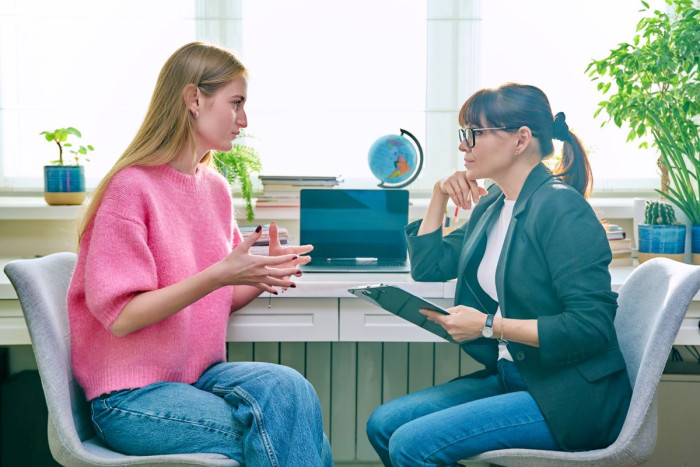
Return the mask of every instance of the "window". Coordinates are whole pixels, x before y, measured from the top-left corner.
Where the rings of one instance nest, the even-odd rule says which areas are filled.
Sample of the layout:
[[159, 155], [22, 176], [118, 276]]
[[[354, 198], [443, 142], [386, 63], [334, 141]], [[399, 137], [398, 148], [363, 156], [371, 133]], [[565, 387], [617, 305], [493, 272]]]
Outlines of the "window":
[[242, 5], [242, 59], [251, 72], [248, 109], [249, 131], [263, 156], [263, 174], [343, 175], [346, 180], [360, 178], [373, 179], [367, 161], [367, 153], [374, 140], [385, 134], [398, 134], [403, 127], [424, 141], [425, 129], [426, 37], [426, 9], [424, 1], [388, 1], [362, 0], [350, 2], [330, 2], [323, 0], [270, 0], [263, 2], [245, 1]]
[[[590, 150], [597, 190], [653, 188], [657, 183], [655, 152], [639, 150], [637, 142], [625, 143], [627, 131], [610, 124], [601, 129], [602, 117], [593, 120], [596, 103], [604, 98], [583, 71], [591, 59], [604, 57], [617, 43], [630, 40], [640, 16], [640, 0], [569, 2], [553, 0], [496, 0], [465, 2], [457, 0], [360, 0], [353, 2], [314, 0], [231, 0], [226, 2], [202, 0], [125, 0], [118, 2], [29, 0], [4, 3], [0, 18], [0, 190], [41, 190], [41, 166], [55, 157], [55, 150], [37, 134], [63, 126], [75, 126], [83, 132], [83, 140], [96, 148], [86, 169], [89, 187], [94, 185], [132, 140], [146, 110], [159, 69], [170, 54], [181, 45], [195, 39], [209, 40], [233, 48], [251, 72], [248, 109], [250, 135], [263, 156], [263, 174], [343, 175], [347, 181], [359, 179], [370, 186], [375, 182], [367, 163], [367, 152], [375, 138], [404, 128], [416, 135], [426, 153], [426, 166], [411, 190], [428, 192], [437, 178], [463, 167], [456, 140], [457, 112], [463, 101], [477, 89], [514, 81], [538, 85], [550, 96], [553, 111], [565, 111], [569, 123]], [[651, 0], [652, 7], [665, 8], [664, 0]]]
[[[621, 42], [632, 42], [636, 25], [643, 15], [639, 11], [642, 6], [640, 0], [627, 0], [612, 2], [604, 0], [591, 0], [584, 2], [549, 0], [516, 1], [510, 0], [491, 0], [483, 2], [482, 53], [481, 79], [484, 87], [495, 87], [506, 81], [513, 81], [536, 85], [548, 95], [554, 113], [564, 111], [570, 127], [582, 140], [589, 153], [595, 181], [595, 190], [599, 193], [617, 189], [630, 190], [656, 188], [659, 184], [656, 168], [657, 154], [652, 150], [638, 149], [639, 141], [625, 143], [628, 129], [619, 129], [611, 122], [600, 128], [606, 116], [603, 112], [596, 119], [592, 118], [598, 103], [606, 98], [596, 89], [596, 82], [592, 82], [584, 71], [590, 61], [604, 57]], [[667, 4], [662, 0], [648, 0], [652, 8], [665, 9]]]
[[88, 0], [27, 0], [20, 2], [4, 2], [0, 17], [0, 185], [5, 190], [42, 189], [41, 167], [58, 156], [55, 148], [38, 135], [42, 131], [72, 125], [83, 133], [82, 144], [91, 143], [95, 148], [86, 167], [88, 185], [93, 186], [107, 171], [132, 139], [144, 116], [160, 68], [170, 54], [181, 45], [195, 39], [194, 4], [191, 0], [121, 0], [117, 2], [96, 2]]

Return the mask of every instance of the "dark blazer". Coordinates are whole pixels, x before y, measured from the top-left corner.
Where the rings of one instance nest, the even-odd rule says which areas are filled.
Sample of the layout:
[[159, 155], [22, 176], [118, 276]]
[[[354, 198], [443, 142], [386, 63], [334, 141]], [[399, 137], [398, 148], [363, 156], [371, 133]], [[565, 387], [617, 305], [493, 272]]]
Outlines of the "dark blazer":
[[[408, 224], [406, 231], [413, 278], [419, 281], [444, 281], [457, 278], [455, 304], [466, 305], [493, 314], [499, 304], [504, 318], [538, 319], [539, 348], [509, 341], [508, 348], [532, 395], [542, 411], [561, 447], [566, 450], [587, 450], [608, 446], [616, 439], [624, 421], [631, 396], [631, 388], [613, 323], [617, 307], [617, 294], [611, 291], [609, 268], [611, 253], [603, 227], [586, 200], [572, 188], [553, 176], [541, 163], [529, 175], [517, 199], [496, 270], [497, 303], [482, 290], [477, 281], [477, 270], [485, 250], [488, 228], [499, 215], [505, 196], [497, 185], [493, 185], [474, 208], [468, 223], [443, 238], [440, 230], [421, 236], [416, 235], [421, 221]], [[496, 372], [497, 339], [481, 338], [461, 344], [462, 348], [486, 367], [480, 374]]]

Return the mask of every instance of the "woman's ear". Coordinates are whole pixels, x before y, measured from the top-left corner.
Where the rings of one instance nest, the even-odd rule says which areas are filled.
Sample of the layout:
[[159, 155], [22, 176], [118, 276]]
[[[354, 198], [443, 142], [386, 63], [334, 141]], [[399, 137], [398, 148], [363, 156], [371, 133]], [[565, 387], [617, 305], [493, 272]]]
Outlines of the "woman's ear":
[[530, 145], [533, 138], [531, 129], [526, 126], [522, 126], [517, 130], [515, 144], [515, 153], [518, 154], [523, 153]]
[[198, 115], [200, 102], [200, 97], [199, 88], [194, 84], [187, 84], [183, 90], [183, 99], [187, 108], [193, 117], [194, 116]]

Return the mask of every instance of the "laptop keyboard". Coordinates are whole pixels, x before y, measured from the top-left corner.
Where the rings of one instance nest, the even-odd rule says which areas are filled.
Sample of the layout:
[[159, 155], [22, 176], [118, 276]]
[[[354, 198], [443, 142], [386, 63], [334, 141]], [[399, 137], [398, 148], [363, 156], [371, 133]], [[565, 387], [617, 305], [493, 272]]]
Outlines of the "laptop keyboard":
[[328, 265], [342, 267], [350, 267], [354, 266], [363, 267], [369, 266], [388, 267], [401, 266], [405, 264], [405, 261], [395, 260], [371, 260], [341, 259], [331, 259], [333, 260], [321, 261], [312, 261], [311, 265]]

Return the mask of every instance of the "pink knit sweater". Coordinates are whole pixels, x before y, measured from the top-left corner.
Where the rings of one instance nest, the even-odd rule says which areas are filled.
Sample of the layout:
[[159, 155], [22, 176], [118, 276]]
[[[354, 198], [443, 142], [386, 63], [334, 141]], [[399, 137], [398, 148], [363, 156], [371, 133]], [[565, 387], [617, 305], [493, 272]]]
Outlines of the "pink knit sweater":
[[192, 383], [211, 365], [225, 360], [225, 337], [232, 299], [232, 287], [221, 288], [166, 319], [120, 338], [110, 332], [109, 328], [125, 305], [137, 294], [162, 288], [189, 277], [222, 259], [241, 242], [240, 233], [233, 219], [230, 195], [226, 181], [212, 169], [199, 165], [195, 175], [183, 174], [166, 165], [152, 167], [129, 167], [117, 173], [112, 180], [92, 222], [84, 234], [68, 295], [68, 307], [71, 335], [71, 355], [74, 374], [89, 400], [101, 394], [116, 390], [141, 387], [159, 381]]

